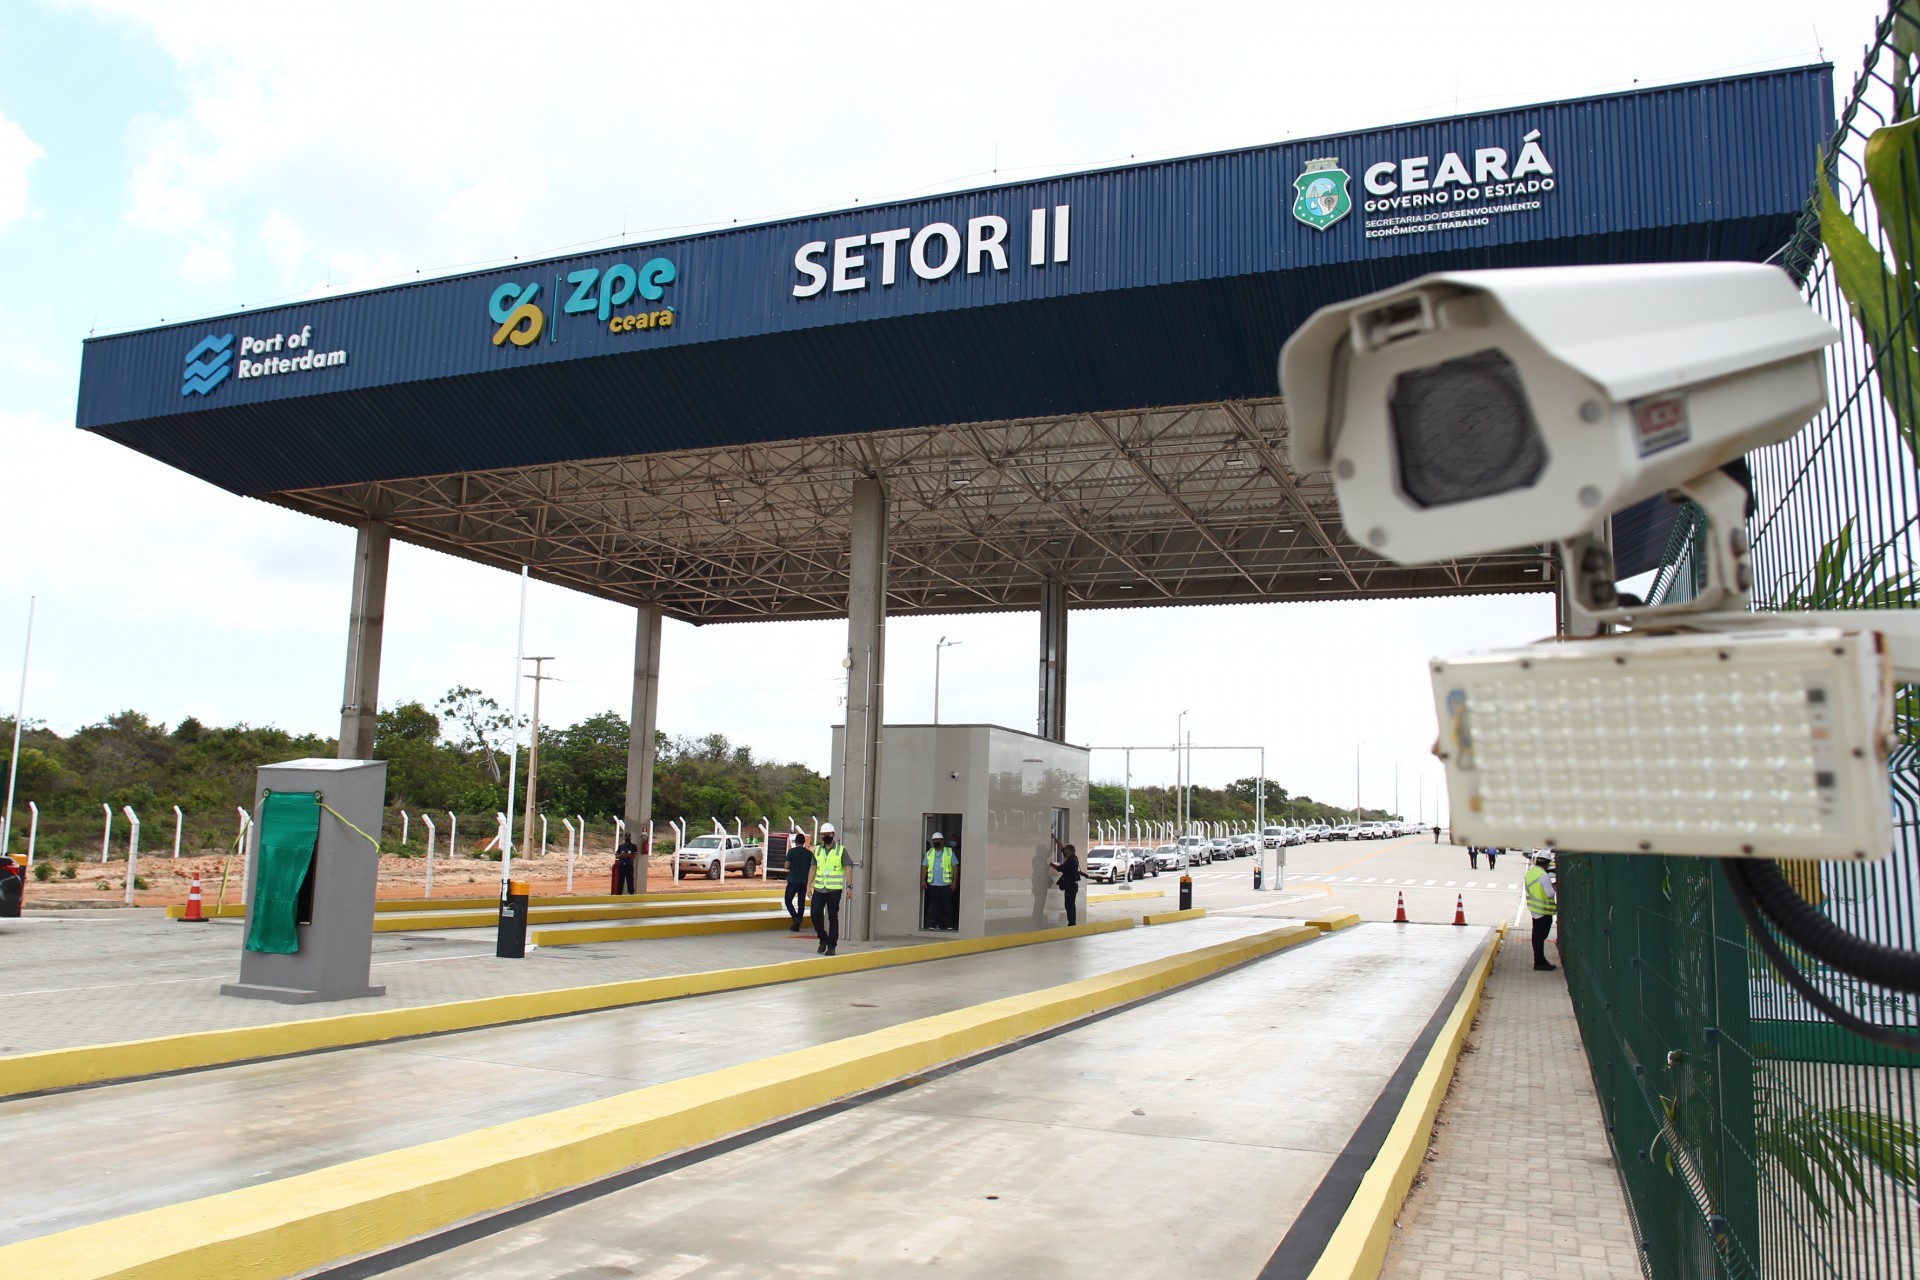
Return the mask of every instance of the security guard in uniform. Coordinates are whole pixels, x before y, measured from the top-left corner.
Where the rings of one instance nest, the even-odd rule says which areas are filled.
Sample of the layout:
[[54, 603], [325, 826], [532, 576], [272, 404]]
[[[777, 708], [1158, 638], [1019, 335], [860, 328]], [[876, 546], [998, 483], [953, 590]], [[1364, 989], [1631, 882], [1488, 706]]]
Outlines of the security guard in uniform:
[[819, 846], [815, 852], [812, 872], [811, 909], [812, 919], [819, 942], [818, 953], [830, 956], [837, 953], [841, 898], [847, 882], [847, 850], [837, 841], [837, 831], [831, 823], [823, 823], [820, 829]]
[[1532, 945], [1535, 971], [1553, 971], [1557, 967], [1547, 961], [1544, 949], [1557, 913], [1557, 897], [1550, 873], [1552, 866], [1551, 854], [1544, 851], [1535, 853], [1533, 863], [1525, 873], [1525, 895], [1527, 907], [1532, 915]]
[[954, 851], [946, 846], [943, 833], [935, 831], [930, 838], [930, 846], [924, 853], [921, 870], [925, 927], [934, 930], [957, 931], [957, 913], [956, 861]]

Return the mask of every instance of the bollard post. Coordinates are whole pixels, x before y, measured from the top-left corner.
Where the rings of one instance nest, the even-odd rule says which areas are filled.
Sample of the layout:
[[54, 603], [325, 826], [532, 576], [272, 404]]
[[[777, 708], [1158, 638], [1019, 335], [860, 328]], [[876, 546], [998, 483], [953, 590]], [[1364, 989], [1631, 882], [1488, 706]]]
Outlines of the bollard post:
[[1193, 904], [1193, 881], [1190, 874], [1183, 873], [1179, 883], [1179, 910], [1183, 911], [1191, 909]]
[[530, 893], [529, 881], [511, 880], [504, 884], [499, 907], [496, 948], [496, 958], [524, 958], [526, 950], [527, 916]]
[[173, 809], [175, 817], [175, 824], [173, 846], [173, 858], [178, 859], [181, 851], [182, 833], [184, 816], [181, 806], [174, 804]]

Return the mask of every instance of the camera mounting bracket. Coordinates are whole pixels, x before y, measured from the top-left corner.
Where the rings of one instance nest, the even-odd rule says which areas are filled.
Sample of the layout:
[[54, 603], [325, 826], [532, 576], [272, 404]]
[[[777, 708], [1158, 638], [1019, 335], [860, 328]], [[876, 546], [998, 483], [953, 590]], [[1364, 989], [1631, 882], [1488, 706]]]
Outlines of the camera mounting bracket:
[[1630, 625], [1691, 618], [1698, 614], [1741, 611], [1750, 605], [1753, 574], [1746, 516], [1750, 495], [1747, 487], [1718, 468], [1693, 478], [1668, 493], [1670, 498], [1695, 501], [1705, 516], [1705, 531], [1701, 543], [1705, 559], [1705, 582], [1691, 600], [1669, 605], [1623, 605], [1615, 586], [1615, 564], [1610, 546], [1595, 529], [1559, 545], [1567, 583], [1577, 607], [1602, 623]]

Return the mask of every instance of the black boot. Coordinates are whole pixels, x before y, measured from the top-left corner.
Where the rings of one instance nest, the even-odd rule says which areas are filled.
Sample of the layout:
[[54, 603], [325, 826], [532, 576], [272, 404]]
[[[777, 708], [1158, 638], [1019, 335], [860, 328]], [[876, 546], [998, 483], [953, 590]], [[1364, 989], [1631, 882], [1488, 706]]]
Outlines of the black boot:
[[1557, 971], [1557, 966], [1542, 960], [1535, 962], [1533, 967], [1535, 971]]

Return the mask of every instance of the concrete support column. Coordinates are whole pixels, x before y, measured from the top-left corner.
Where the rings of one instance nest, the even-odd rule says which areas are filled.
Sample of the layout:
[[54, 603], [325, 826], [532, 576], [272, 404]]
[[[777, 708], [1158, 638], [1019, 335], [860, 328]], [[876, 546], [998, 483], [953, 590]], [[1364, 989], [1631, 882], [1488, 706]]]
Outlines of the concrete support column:
[[656, 603], [638, 607], [624, 818], [629, 829], [644, 835], [650, 830], [655, 762], [655, 746], [663, 611]]
[[842, 930], [850, 941], [866, 941], [872, 937], [876, 859], [872, 843], [880, 773], [879, 738], [883, 717], [888, 498], [882, 481], [864, 478], [854, 483], [849, 571], [848, 694], [840, 835], [850, 857], [863, 865], [850, 870], [847, 892], [843, 900]]
[[341, 725], [338, 748], [339, 759], [372, 759], [375, 737], [385, 598], [391, 534], [385, 526], [370, 520], [359, 527], [355, 554]]
[[1057, 742], [1064, 742], [1067, 665], [1067, 588], [1064, 582], [1049, 578], [1043, 585], [1040, 615], [1041, 628], [1038, 693], [1038, 736]]

